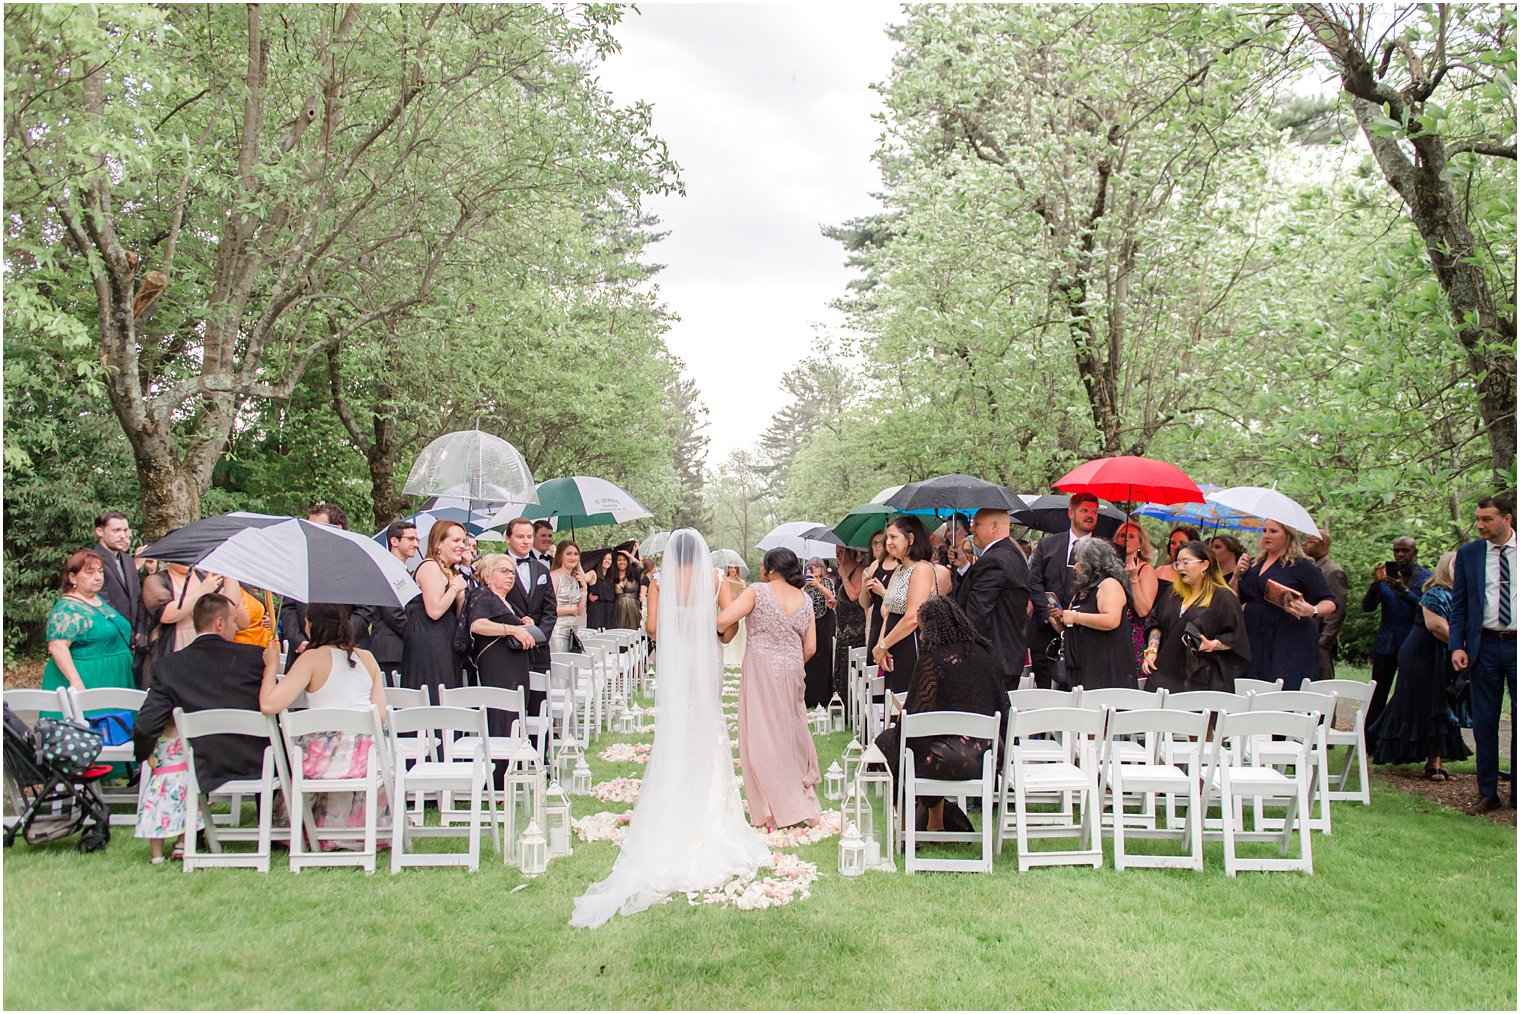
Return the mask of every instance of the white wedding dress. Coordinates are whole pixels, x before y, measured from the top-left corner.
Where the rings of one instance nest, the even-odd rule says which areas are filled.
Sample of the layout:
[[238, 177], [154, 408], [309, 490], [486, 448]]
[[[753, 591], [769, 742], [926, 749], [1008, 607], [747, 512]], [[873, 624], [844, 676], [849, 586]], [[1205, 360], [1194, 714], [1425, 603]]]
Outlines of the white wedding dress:
[[633, 915], [674, 894], [709, 890], [736, 876], [752, 878], [771, 861], [767, 843], [747, 822], [735, 779], [732, 744], [721, 709], [722, 659], [715, 633], [716, 616], [711, 555], [703, 537], [693, 529], [679, 529], [668, 540], [659, 576], [657, 635], [659, 648], [655, 735], [640, 794], [618, 858], [609, 876], [575, 900], [571, 926], [599, 927], [615, 914]]

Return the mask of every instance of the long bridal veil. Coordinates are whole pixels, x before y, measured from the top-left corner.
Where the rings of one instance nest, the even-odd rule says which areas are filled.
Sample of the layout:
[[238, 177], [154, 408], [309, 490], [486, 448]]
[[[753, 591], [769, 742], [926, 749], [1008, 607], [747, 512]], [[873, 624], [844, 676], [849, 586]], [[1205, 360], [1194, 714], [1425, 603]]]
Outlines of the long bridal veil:
[[721, 709], [721, 651], [715, 633], [715, 581], [710, 552], [700, 533], [682, 528], [669, 537], [659, 575], [657, 631], [658, 659], [655, 736], [640, 794], [620, 854], [608, 878], [591, 886], [575, 903], [571, 926], [595, 928], [619, 912], [630, 916], [673, 894], [712, 889], [734, 876], [752, 877], [771, 860], [766, 842], [746, 821], [734, 775], [733, 750]]

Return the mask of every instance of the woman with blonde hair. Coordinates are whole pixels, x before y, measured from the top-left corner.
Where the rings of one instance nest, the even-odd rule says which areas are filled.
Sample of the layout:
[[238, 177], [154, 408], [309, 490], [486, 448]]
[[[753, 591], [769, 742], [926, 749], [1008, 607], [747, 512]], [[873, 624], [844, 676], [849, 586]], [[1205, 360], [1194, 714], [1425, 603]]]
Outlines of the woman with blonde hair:
[[1247, 676], [1265, 680], [1284, 679], [1284, 689], [1297, 690], [1305, 680], [1318, 676], [1318, 628], [1314, 617], [1332, 615], [1337, 605], [1321, 571], [1302, 551], [1296, 532], [1278, 522], [1269, 520], [1263, 525], [1258, 558], [1242, 557], [1239, 564], [1239, 595], [1243, 608], [1252, 661]]
[[1451, 776], [1443, 767], [1443, 759], [1463, 760], [1472, 755], [1459, 730], [1449, 718], [1446, 688], [1452, 677], [1448, 644], [1455, 551], [1442, 555], [1433, 575], [1424, 583], [1420, 600], [1422, 621], [1412, 628], [1398, 652], [1398, 670], [1391, 700], [1367, 733], [1374, 764], [1401, 764], [1425, 762], [1424, 779], [1450, 780]]
[[1159, 588], [1149, 623], [1141, 670], [1148, 678], [1147, 689], [1233, 691], [1234, 680], [1245, 673], [1251, 656], [1241, 604], [1226, 582], [1210, 549], [1199, 540], [1182, 545], [1173, 563], [1179, 578]]

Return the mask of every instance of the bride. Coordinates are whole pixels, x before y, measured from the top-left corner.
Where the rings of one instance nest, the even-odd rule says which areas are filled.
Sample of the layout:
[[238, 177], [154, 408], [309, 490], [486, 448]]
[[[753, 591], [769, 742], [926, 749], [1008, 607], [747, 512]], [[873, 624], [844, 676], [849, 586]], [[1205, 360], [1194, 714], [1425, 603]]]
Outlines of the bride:
[[591, 886], [574, 904], [572, 927], [599, 927], [617, 913], [633, 915], [673, 894], [709, 890], [734, 877], [752, 878], [771, 861], [767, 844], [746, 820], [733, 772], [733, 750], [721, 709], [721, 654], [715, 635], [715, 574], [707, 544], [695, 529], [679, 529], [667, 541], [656, 594], [650, 597], [659, 648], [655, 738], [642, 787], [620, 854], [608, 878]]

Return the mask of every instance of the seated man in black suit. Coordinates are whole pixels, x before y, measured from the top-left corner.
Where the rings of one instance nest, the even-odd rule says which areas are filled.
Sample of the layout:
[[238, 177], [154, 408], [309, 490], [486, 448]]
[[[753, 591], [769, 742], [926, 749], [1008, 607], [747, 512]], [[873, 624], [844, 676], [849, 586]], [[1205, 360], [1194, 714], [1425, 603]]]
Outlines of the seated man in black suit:
[[[225, 708], [259, 711], [259, 694], [266, 670], [272, 674], [278, 666], [278, 646], [273, 642], [264, 649], [232, 641], [238, 627], [234, 616], [237, 606], [223, 595], [207, 594], [196, 602], [192, 615], [197, 637], [182, 650], [165, 655], [154, 667], [153, 678], [133, 731], [135, 757], [141, 762], [150, 756], [159, 737], [172, 720], [174, 708], [179, 707], [188, 712]], [[205, 736], [193, 743], [197, 763], [196, 772], [201, 791], [209, 794], [229, 780], [261, 777], [265, 741], [243, 736]]]
[[994, 659], [1005, 690], [1015, 689], [1024, 667], [1026, 654], [1026, 631], [1029, 614], [1029, 576], [1027, 562], [1009, 538], [1010, 517], [1005, 510], [983, 509], [977, 512], [971, 525], [971, 547], [976, 560], [957, 576], [954, 596], [976, 631], [992, 643]]

